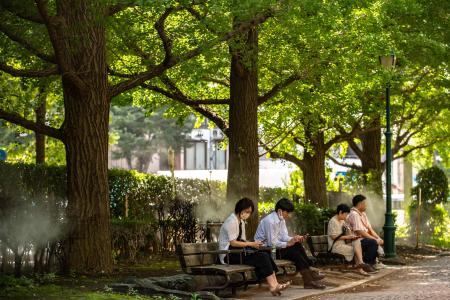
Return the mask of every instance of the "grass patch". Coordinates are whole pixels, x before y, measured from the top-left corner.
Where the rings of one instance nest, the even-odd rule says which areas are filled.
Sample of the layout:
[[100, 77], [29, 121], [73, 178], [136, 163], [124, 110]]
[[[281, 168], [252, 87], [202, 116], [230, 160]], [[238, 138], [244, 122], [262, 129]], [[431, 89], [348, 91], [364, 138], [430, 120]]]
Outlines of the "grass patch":
[[108, 276], [102, 276], [98, 277], [73, 274], [68, 276], [59, 276], [54, 273], [50, 273], [42, 275], [30, 275], [27, 277], [16, 278], [8, 275], [0, 275], [0, 299], [61, 299], [65, 300], [80, 299], [96, 300], [117, 299], [169, 300], [182, 299], [178, 297], [169, 295], [159, 296], [155, 295], [151, 296], [139, 295], [136, 290], [131, 290], [126, 294], [121, 294], [113, 292], [107, 285], [114, 283], [121, 282], [124, 277], [129, 276], [135, 276], [141, 278], [155, 276], [167, 276], [181, 273], [181, 267], [176, 257], [154, 257], [136, 264], [128, 265], [130, 264], [120, 263], [115, 266], [115, 271]]
[[78, 299], [96, 300], [137, 299], [149, 300], [158, 299], [153, 297], [139, 295], [131, 289], [128, 295], [124, 294], [113, 293], [110, 289], [106, 288], [102, 290], [96, 291], [88, 290], [86, 286], [74, 287], [69, 287], [52, 283], [40, 284], [31, 279], [23, 277], [18, 279], [11, 276], [0, 276], [0, 298], [5, 299], [15, 299], [19, 300], [26, 299], [63, 299], [67, 300]]

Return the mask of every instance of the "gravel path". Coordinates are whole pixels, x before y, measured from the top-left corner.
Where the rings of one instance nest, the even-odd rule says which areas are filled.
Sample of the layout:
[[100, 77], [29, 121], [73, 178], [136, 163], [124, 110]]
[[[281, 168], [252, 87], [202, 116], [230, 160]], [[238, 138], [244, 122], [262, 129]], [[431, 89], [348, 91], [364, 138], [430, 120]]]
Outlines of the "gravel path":
[[450, 256], [438, 256], [423, 260], [414, 265], [406, 267], [402, 270], [376, 281], [361, 286], [349, 291], [306, 298], [312, 300], [327, 300], [372, 299], [376, 300], [431, 299], [450, 299]]

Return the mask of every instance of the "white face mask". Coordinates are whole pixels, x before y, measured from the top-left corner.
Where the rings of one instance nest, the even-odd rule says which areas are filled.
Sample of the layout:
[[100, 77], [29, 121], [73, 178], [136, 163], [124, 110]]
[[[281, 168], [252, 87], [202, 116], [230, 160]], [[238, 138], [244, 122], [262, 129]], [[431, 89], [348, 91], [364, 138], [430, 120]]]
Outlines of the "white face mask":
[[277, 212], [278, 217], [281, 222], [282, 220], [283, 222], [284, 218], [281, 211]]

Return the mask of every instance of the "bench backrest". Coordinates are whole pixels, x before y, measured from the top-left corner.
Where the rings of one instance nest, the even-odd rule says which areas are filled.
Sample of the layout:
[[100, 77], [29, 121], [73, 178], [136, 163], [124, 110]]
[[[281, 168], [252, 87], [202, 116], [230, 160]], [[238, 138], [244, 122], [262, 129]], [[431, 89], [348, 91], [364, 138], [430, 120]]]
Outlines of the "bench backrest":
[[318, 236], [311, 236], [308, 240], [308, 244], [310, 248], [311, 252], [314, 257], [318, 253], [323, 253], [328, 251], [328, 240], [327, 235], [320, 235]]
[[187, 273], [191, 272], [188, 268], [198, 266], [208, 265], [216, 263], [218, 258], [216, 254], [209, 254], [204, 252], [211, 251], [215, 251], [219, 249], [218, 243], [211, 242], [209, 243], [182, 243], [177, 246], [177, 252], [180, 262], [182, 269]]

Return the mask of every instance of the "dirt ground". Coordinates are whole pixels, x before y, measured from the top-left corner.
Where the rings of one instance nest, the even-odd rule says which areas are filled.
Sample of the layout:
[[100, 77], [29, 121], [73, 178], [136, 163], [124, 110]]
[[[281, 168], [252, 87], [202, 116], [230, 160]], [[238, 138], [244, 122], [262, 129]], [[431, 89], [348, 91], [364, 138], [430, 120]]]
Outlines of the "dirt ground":
[[335, 293], [309, 297], [303, 299], [318, 300], [342, 300], [351, 298], [380, 300], [381, 299], [397, 300], [410, 299], [450, 299], [450, 252], [430, 246], [424, 246], [417, 249], [410, 246], [403, 245], [397, 247], [397, 255], [406, 262], [406, 265], [396, 272], [378, 280], [366, 283], [353, 288]]

